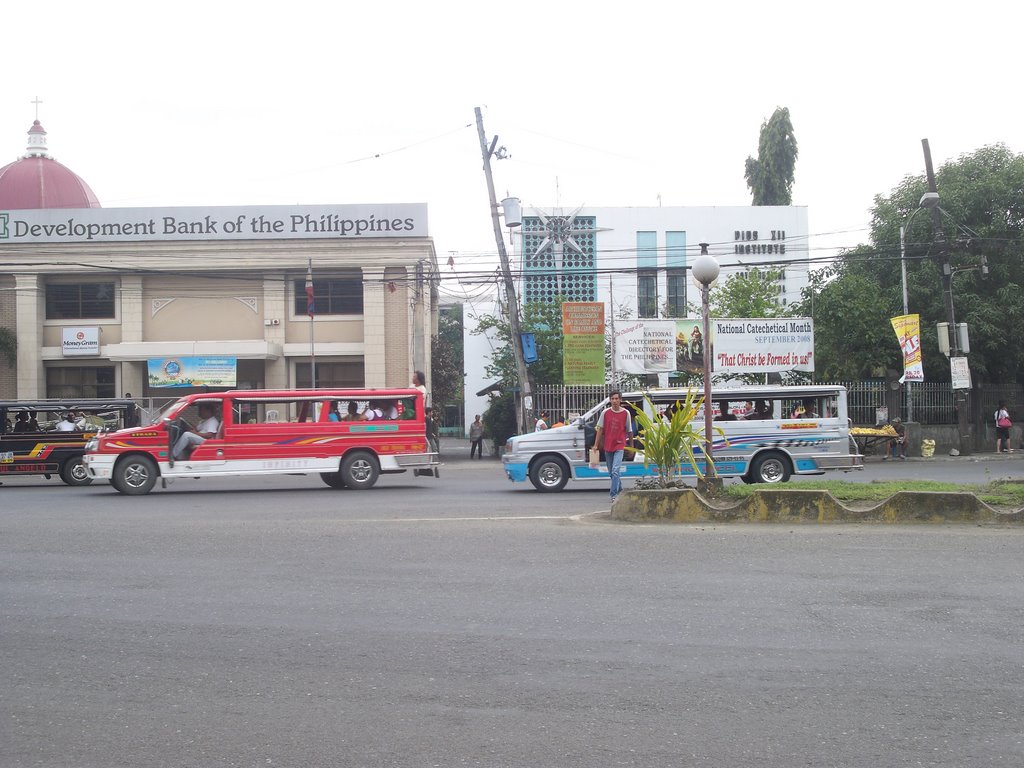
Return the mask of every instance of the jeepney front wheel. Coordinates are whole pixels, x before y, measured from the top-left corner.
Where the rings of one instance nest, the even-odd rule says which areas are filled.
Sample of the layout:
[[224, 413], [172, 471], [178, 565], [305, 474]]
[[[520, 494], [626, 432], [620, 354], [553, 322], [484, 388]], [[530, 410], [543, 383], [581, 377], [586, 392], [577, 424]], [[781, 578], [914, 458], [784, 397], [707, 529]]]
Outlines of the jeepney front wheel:
[[134, 455], [120, 459], [114, 467], [111, 482], [118, 491], [127, 495], [145, 495], [154, 487], [159, 472], [155, 463], [150, 457], [139, 455]]
[[350, 489], [359, 490], [371, 488], [375, 483], [379, 474], [379, 466], [374, 455], [365, 451], [355, 451], [345, 455], [341, 464], [341, 476], [345, 485]]
[[775, 484], [789, 481], [791, 471], [788, 458], [783, 454], [776, 452], [765, 452], [756, 458], [750, 470], [750, 477], [752, 482], [757, 483]]
[[566, 463], [561, 457], [547, 456], [536, 460], [530, 468], [530, 479], [536, 490], [546, 493], [562, 491], [569, 479], [569, 469]]
[[63, 482], [70, 486], [82, 486], [89, 485], [92, 481], [92, 477], [90, 476], [81, 456], [77, 456], [71, 458], [64, 462], [60, 469], [60, 477]]

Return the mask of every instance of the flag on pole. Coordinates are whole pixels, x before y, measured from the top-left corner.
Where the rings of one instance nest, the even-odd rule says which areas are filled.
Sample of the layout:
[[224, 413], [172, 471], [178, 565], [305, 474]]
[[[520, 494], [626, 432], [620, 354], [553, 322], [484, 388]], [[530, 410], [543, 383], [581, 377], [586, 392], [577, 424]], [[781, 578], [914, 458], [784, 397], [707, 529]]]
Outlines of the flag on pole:
[[305, 289], [307, 300], [307, 315], [311, 318], [315, 315], [315, 306], [311, 259], [309, 259], [305, 285]]

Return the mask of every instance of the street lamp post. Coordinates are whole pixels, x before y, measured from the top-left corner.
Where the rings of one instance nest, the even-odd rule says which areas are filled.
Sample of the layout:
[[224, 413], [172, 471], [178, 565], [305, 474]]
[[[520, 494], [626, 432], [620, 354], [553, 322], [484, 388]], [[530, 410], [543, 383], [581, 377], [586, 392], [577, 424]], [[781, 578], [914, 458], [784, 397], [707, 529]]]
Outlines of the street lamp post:
[[692, 276], [701, 286], [703, 334], [704, 399], [705, 475], [703, 480], [699, 482], [699, 489], [712, 495], [721, 487], [721, 481], [717, 476], [713, 458], [713, 444], [711, 390], [711, 361], [709, 293], [711, 285], [719, 276], [720, 266], [717, 260], [708, 253], [708, 243], [700, 243], [701, 253], [692, 265]]

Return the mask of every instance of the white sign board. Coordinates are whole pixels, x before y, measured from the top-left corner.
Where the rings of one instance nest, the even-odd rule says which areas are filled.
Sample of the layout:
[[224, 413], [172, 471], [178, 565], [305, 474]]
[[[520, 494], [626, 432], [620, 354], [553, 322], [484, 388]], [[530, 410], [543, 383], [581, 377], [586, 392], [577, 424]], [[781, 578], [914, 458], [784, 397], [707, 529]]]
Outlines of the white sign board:
[[738, 318], [713, 320], [711, 326], [713, 372], [734, 374], [751, 373], [797, 371], [814, 372], [814, 345], [813, 322], [810, 318]]
[[640, 374], [676, 371], [676, 321], [641, 320], [625, 322], [615, 328], [614, 341], [615, 367], [619, 372]]
[[98, 333], [99, 327], [63, 327], [62, 332], [62, 353], [63, 357], [80, 356], [98, 356], [100, 353]]
[[950, 357], [952, 389], [971, 389], [971, 378], [967, 357]]

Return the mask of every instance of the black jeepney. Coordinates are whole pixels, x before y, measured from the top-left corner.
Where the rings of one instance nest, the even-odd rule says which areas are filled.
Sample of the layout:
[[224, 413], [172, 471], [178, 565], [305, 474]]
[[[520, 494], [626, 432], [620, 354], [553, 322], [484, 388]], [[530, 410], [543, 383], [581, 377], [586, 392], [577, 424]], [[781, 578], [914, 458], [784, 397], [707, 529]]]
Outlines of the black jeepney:
[[140, 411], [134, 401], [122, 399], [84, 399], [64, 399], [0, 401], [0, 479], [14, 475], [58, 475], [66, 484], [74, 486], [87, 485], [92, 481], [82, 462], [86, 444], [98, 431], [109, 431], [137, 425]]

